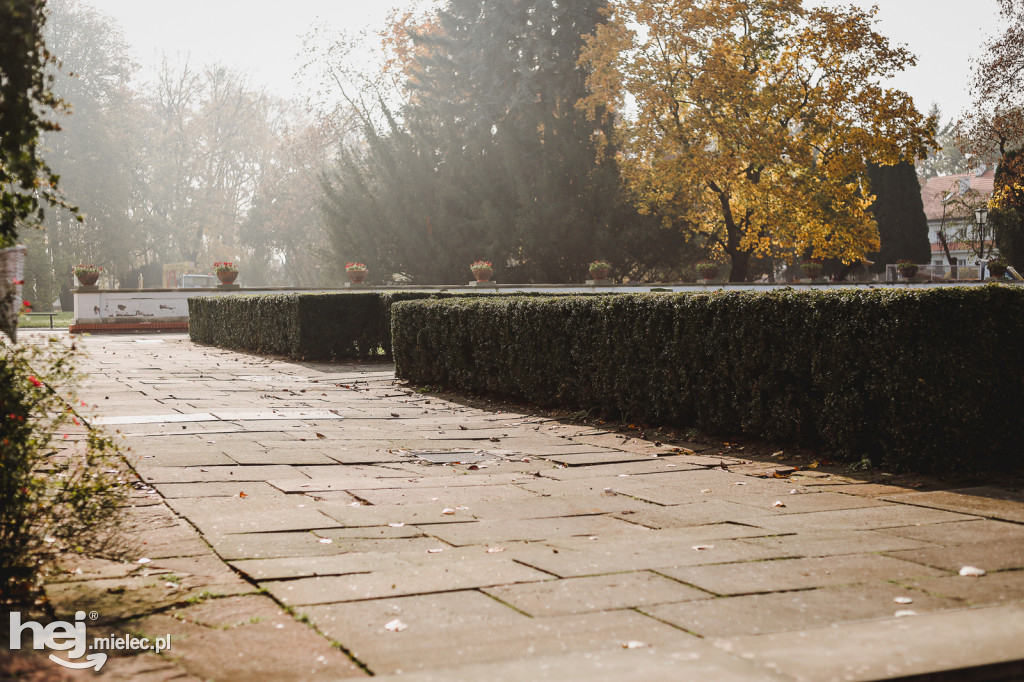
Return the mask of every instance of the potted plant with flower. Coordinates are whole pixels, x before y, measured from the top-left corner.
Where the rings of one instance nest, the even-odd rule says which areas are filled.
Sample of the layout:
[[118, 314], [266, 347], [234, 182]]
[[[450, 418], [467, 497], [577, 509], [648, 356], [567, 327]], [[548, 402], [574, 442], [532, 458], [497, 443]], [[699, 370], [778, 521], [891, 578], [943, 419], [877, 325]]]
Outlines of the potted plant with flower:
[[493, 266], [490, 261], [478, 260], [470, 265], [471, 270], [477, 282], [489, 282], [493, 274]]
[[352, 262], [348, 262], [345, 267], [346, 273], [352, 284], [359, 284], [364, 282], [368, 274], [368, 268], [364, 263]]
[[232, 285], [238, 276], [238, 268], [231, 262], [218, 262], [213, 265], [214, 271], [222, 285]]
[[696, 269], [701, 279], [708, 281], [715, 279], [719, 273], [719, 268], [718, 264], [711, 262], [701, 262], [696, 265]]
[[809, 260], [801, 263], [801, 269], [808, 279], [812, 280], [816, 280], [820, 278], [823, 268], [822, 262], [815, 260]]
[[98, 279], [103, 270], [102, 266], [90, 265], [86, 265], [78, 264], [71, 269], [73, 273], [83, 287], [95, 286]]
[[611, 269], [611, 265], [608, 261], [602, 260], [595, 260], [589, 264], [588, 269], [592, 279], [597, 282], [602, 282], [607, 281]]
[[1001, 279], [1007, 271], [1009, 266], [1008, 262], [1002, 258], [995, 258], [997, 259], [990, 260], [987, 265], [989, 273], [992, 278]]
[[897, 269], [900, 276], [908, 280], [912, 279], [918, 272], [919, 266], [912, 261], [904, 259], [898, 262]]

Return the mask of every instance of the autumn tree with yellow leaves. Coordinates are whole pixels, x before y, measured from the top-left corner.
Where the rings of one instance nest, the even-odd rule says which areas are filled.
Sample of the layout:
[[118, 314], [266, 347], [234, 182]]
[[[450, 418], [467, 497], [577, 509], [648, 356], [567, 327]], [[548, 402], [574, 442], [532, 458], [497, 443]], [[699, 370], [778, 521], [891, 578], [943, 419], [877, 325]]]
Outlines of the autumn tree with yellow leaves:
[[731, 259], [730, 282], [747, 280], [751, 258], [837, 258], [849, 264], [880, 248], [877, 227], [868, 209], [873, 200], [867, 177], [867, 163], [893, 164], [922, 158], [933, 143], [936, 121], [919, 113], [908, 94], [879, 83], [915, 62], [914, 56], [874, 31], [874, 12], [853, 8], [804, 10], [801, 0], [615, 0], [611, 17], [592, 34], [581, 60], [590, 68], [588, 108], [615, 106], [622, 116], [617, 131], [625, 176], [639, 207], [674, 217], [706, 237], [716, 252]]

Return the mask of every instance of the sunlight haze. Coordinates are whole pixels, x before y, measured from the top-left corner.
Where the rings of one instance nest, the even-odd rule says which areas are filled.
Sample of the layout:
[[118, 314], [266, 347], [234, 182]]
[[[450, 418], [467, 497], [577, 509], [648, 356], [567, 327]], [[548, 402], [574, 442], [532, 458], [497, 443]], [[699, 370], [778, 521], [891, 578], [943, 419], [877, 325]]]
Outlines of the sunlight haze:
[[[291, 3], [233, 0], [179, 0], [175, 2], [127, 0], [82, 0], [117, 19], [146, 74], [152, 71], [165, 53], [172, 58], [188, 55], [194, 64], [218, 62], [247, 74], [254, 85], [262, 85], [272, 92], [288, 97], [303, 94], [294, 73], [301, 65], [302, 37], [318, 24], [352, 32], [379, 29], [393, 7], [401, 9], [423, 4], [422, 0], [399, 0], [376, 2], [361, 0], [301, 0]], [[996, 0], [979, 0], [967, 4], [958, 0], [879, 0], [879, 30], [896, 44], [904, 44], [920, 58], [917, 66], [896, 78], [893, 84], [910, 92], [920, 109], [926, 111], [932, 102], [939, 102], [945, 118], [955, 116], [969, 104], [968, 86], [971, 70], [970, 59], [979, 52], [979, 45], [997, 29]], [[807, 4], [838, 6], [850, 3], [838, 0]], [[876, 3], [861, 0], [852, 4], [866, 8]]]

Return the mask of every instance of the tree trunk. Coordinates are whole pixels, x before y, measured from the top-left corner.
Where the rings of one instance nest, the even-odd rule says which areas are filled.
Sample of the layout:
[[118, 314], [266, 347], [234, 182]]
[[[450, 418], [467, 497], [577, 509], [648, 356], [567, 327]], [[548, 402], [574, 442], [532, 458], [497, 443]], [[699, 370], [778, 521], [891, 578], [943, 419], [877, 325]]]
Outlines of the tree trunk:
[[751, 255], [750, 252], [742, 251], [737, 251], [730, 254], [731, 258], [731, 267], [728, 282], [747, 282]]

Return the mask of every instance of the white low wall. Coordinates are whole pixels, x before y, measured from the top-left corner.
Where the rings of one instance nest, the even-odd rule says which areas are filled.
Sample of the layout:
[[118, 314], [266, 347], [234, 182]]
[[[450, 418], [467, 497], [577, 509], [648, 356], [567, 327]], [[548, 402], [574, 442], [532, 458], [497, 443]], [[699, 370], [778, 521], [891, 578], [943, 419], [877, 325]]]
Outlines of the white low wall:
[[188, 297], [220, 296], [246, 294], [288, 293], [312, 290], [276, 289], [222, 289], [218, 288], [170, 289], [74, 289], [74, 324], [135, 323], [159, 321], [166, 322], [188, 322]]
[[614, 293], [672, 292], [743, 291], [763, 291], [789, 287], [803, 289], [824, 289], [878, 287], [925, 287], [954, 286], [950, 284], [840, 284], [818, 283], [773, 284], [743, 284], [714, 283], [708, 284], [659, 285], [655, 284], [577, 285], [504, 285], [500, 284], [455, 286], [362, 286], [347, 288], [300, 289], [296, 288], [124, 289], [74, 289], [75, 324], [141, 323], [152, 322], [188, 322], [187, 298], [194, 297], [299, 293], [314, 293], [368, 291], [428, 291], [512, 293], [517, 292], [556, 293], [578, 293], [591, 292]]

